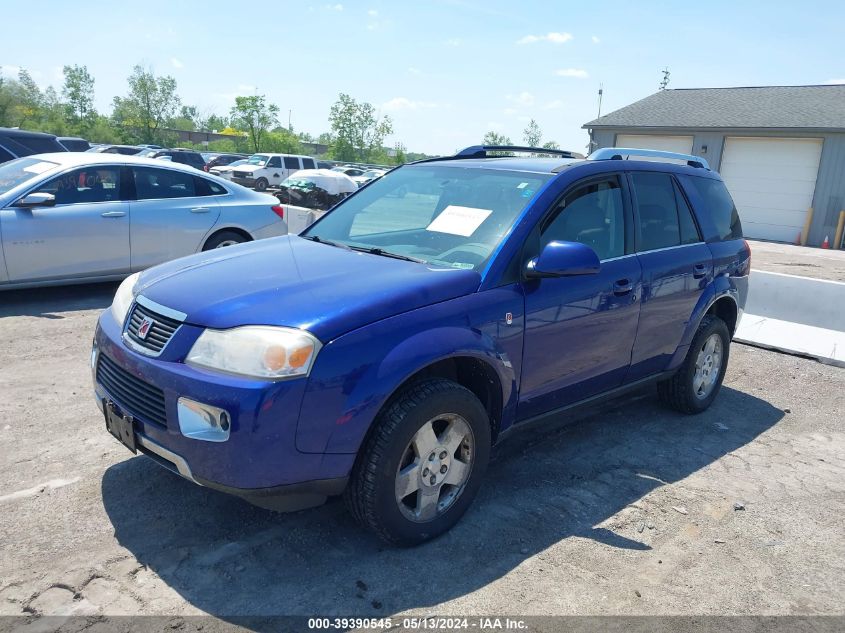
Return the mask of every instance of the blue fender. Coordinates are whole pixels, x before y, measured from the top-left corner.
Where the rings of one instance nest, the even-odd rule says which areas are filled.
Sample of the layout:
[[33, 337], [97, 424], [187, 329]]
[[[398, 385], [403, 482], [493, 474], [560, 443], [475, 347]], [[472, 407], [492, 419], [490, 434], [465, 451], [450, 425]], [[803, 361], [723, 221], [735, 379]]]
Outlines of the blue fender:
[[323, 348], [303, 399], [297, 431], [297, 449], [302, 452], [353, 453], [357, 451], [379, 411], [395, 391], [413, 375], [436, 362], [455, 357], [472, 357], [487, 363], [497, 374], [502, 387], [502, 428], [511, 423], [515, 413], [518, 390], [517, 379], [522, 347], [522, 314], [518, 313], [519, 323], [512, 323], [514, 336], [494, 338], [498, 324], [493, 322], [473, 326], [468, 323], [466, 313], [449, 310], [448, 318], [436, 318], [437, 323], [408, 337], [408, 330], [413, 329], [403, 315], [374, 324], [341, 337]]

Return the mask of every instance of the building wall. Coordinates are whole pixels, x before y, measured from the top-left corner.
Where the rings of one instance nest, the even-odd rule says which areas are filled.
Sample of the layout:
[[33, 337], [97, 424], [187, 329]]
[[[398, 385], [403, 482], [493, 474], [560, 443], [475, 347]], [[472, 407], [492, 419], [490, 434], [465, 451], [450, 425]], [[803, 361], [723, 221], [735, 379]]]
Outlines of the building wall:
[[749, 136], [795, 138], [824, 138], [820, 164], [813, 201], [814, 215], [808, 238], [808, 245], [819, 246], [827, 235], [833, 241], [840, 210], [845, 209], [845, 133], [821, 133], [809, 131], [742, 129], [732, 130], [699, 130], [672, 128], [663, 129], [618, 128], [616, 129], [593, 129], [592, 138], [596, 148], [614, 147], [617, 134], [694, 135], [693, 154], [706, 158], [713, 170], [720, 169], [722, 152], [726, 136]]

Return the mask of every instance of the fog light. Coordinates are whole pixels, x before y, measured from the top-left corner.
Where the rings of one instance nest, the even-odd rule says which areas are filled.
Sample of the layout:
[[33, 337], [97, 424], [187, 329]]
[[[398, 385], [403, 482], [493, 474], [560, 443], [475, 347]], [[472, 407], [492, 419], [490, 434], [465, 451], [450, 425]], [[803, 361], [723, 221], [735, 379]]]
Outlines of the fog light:
[[184, 436], [199, 440], [215, 442], [222, 442], [228, 440], [230, 432], [231, 423], [229, 415], [225, 410], [195, 401], [181, 396], [177, 403], [177, 410], [180, 429]]

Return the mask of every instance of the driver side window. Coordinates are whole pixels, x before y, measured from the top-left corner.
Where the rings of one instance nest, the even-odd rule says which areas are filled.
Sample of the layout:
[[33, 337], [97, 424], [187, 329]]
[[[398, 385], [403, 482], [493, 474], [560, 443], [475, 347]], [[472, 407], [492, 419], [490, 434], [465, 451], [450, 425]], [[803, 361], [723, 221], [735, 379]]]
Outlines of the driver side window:
[[567, 194], [550, 215], [541, 230], [541, 248], [552, 241], [564, 241], [579, 242], [591, 247], [597, 254], [601, 261], [625, 255], [624, 222], [624, 211], [621, 187], [616, 177], [606, 180], [594, 181], [579, 187]]

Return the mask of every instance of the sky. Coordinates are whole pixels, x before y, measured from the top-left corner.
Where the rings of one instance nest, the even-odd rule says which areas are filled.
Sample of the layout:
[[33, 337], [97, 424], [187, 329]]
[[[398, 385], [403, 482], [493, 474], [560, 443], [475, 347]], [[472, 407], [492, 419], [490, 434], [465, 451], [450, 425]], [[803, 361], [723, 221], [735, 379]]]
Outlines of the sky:
[[[701, 1], [597, 0], [521, 1], [476, 0], [277, 2], [87, 0], [81, 3], [47, 0], [39, 3], [37, 28], [6, 28], [0, 43], [0, 72], [11, 75], [24, 66], [42, 87], [62, 85], [62, 65], [85, 64], [96, 80], [96, 107], [110, 113], [112, 97], [126, 94], [126, 78], [136, 63], [176, 78], [183, 103], [197, 106], [201, 112], [225, 114], [237, 95], [264, 94], [281, 108], [281, 123], [315, 135], [329, 130], [328, 113], [339, 92], [370, 103], [394, 121], [394, 133], [385, 144], [403, 143], [409, 151], [443, 155], [478, 142], [491, 129], [520, 142], [531, 117], [541, 126], [544, 141], [554, 140], [565, 149], [584, 152], [589, 138], [581, 126], [598, 115], [598, 87], [603, 86], [602, 114], [610, 112], [658, 91], [663, 67], [670, 69], [670, 88], [845, 83], [842, 30], [845, 19], [845, 3], [720, 0]], [[0, 0], [0, 10], [7, 25], [33, 24], [32, 4]]]

